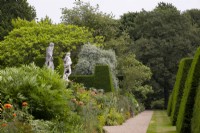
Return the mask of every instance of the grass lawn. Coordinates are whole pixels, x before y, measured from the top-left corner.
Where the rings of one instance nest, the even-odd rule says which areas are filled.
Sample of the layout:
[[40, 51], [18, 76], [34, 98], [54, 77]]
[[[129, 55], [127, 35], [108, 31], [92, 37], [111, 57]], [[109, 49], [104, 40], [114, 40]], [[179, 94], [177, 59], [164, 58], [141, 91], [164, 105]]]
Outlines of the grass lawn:
[[171, 125], [170, 119], [167, 115], [167, 112], [164, 110], [157, 110], [159, 111], [154, 111], [151, 121], [148, 128], [147, 133], [176, 133], [176, 127]]

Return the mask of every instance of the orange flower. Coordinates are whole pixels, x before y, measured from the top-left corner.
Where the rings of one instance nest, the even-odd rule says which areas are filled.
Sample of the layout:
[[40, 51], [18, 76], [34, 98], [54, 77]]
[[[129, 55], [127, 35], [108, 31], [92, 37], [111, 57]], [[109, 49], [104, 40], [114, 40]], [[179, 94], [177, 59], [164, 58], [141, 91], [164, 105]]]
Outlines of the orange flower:
[[3, 122], [2, 127], [6, 127], [7, 125], [8, 124], [4, 123]]
[[27, 106], [29, 104], [27, 102], [23, 102], [22, 105], [23, 106]]
[[16, 113], [15, 114], [14, 112], [13, 117], [16, 117]]
[[12, 105], [10, 104], [4, 104], [4, 107], [8, 109], [12, 108]]

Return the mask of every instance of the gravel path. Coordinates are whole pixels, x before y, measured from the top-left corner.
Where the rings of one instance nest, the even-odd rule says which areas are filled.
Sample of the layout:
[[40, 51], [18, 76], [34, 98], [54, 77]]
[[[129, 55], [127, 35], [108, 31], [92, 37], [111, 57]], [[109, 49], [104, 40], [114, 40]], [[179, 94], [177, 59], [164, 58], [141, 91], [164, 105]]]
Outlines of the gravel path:
[[126, 122], [119, 126], [106, 126], [104, 127], [105, 133], [146, 133], [149, 124], [153, 113], [153, 111], [145, 111], [141, 113], [134, 117], [127, 120]]

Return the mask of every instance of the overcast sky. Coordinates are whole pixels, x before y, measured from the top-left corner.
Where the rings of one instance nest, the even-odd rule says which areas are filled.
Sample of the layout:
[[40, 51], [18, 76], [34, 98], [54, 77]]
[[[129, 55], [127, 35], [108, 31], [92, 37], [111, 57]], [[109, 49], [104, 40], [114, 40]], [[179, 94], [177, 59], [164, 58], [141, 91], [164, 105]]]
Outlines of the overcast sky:
[[[158, 3], [162, 1], [160, 0], [81, 0], [85, 2], [89, 2], [94, 6], [98, 3], [100, 7], [100, 11], [102, 11], [106, 13], [113, 13], [114, 16], [115, 14], [115, 18], [118, 18], [125, 13], [130, 12], [140, 11], [143, 9], [149, 11], [153, 9], [154, 9], [157, 4]], [[75, 5], [73, 4], [75, 0], [27, 0], [29, 4], [35, 7], [37, 14], [37, 18], [39, 19], [43, 18], [47, 15], [48, 16], [52, 19], [54, 23], [58, 23], [62, 20], [60, 19], [61, 15], [61, 8], [68, 7], [66, 8], [71, 8]], [[178, 10], [184, 11], [188, 9], [196, 8], [200, 9], [200, 0], [161, 0], [164, 2], [171, 3], [178, 8]]]

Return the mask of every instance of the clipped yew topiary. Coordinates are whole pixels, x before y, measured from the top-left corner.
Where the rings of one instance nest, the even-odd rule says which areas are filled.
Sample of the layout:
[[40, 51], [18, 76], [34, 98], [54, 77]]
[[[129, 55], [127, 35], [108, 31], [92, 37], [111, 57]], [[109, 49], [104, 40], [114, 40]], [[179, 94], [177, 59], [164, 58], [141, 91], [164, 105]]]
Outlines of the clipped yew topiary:
[[193, 116], [191, 124], [191, 132], [194, 133], [200, 133], [200, 112], [199, 114], [200, 110], [200, 87], [199, 85], [196, 96], [195, 101], [194, 110], [193, 108], [194, 112], [193, 110]]
[[99, 65], [95, 66], [95, 71], [93, 75], [72, 75], [68, 78], [71, 80], [79, 83], [83, 83], [84, 85], [85, 86], [89, 88], [91, 87], [95, 87], [97, 89], [104, 89], [105, 92], [109, 92], [114, 91], [114, 87], [112, 83], [112, 77], [109, 66], [105, 65]]
[[78, 83], [80, 83], [84, 84], [84, 86], [88, 88], [93, 87], [94, 87], [94, 75], [73, 75], [69, 77], [69, 79]]
[[173, 90], [172, 100], [173, 98], [171, 105], [171, 120], [173, 125], [175, 125], [177, 120], [177, 117], [180, 105], [181, 100], [183, 95], [183, 91], [185, 86], [185, 82], [193, 59], [191, 58], [184, 58], [180, 61], [178, 71], [176, 76], [176, 80]]
[[112, 77], [109, 66], [105, 65], [99, 65], [95, 67], [95, 81], [94, 79], [95, 88], [99, 89], [103, 89], [107, 92], [114, 91], [114, 87], [112, 83]]
[[186, 81], [184, 90], [183, 97], [181, 101], [180, 107], [177, 120], [177, 125], [176, 123], [177, 128], [177, 132], [180, 133], [191, 133], [191, 120], [193, 112], [194, 102], [197, 88], [199, 83], [200, 75], [200, 48], [198, 48], [191, 65]]
[[167, 109], [167, 112], [168, 116], [171, 116], [171, 112], [172, 108], [171, 109], [172, 105], [172, 98], [173, 92], [172, 92], [169, 97]]

